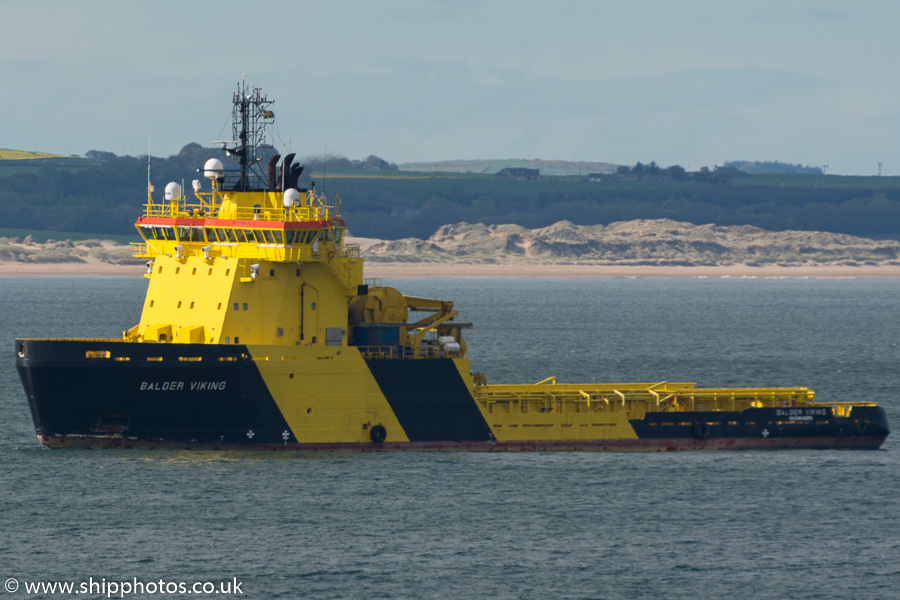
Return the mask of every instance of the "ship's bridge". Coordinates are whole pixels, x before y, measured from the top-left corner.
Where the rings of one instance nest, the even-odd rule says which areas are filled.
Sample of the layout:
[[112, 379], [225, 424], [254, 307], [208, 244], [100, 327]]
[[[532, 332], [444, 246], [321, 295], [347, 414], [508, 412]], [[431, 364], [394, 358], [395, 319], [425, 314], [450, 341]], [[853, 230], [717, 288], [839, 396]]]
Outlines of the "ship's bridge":
[[208, 259], [219, 256], [287, 262], [308, 261], [334, 257], [359, 258], [359, 247], [343, 245], [345, 225], [339, 215], [340, 200], [337, 195], [331, 203], [314, 189], [289, 189], [284, 192], [272, 191], [240, 191], [221, 189], [214, 178], [212, 192], [201, 192], [196, 181], [193, 201], [182, 198], [179, 184], [170, 183], [167, 187], [165, 201], [155, 203], [149, 194], [144, 213], [135, 224], [145, 242], [133, 245], [133, 256], [149, 258], [167, 254], [181, 256], [196, 254]]

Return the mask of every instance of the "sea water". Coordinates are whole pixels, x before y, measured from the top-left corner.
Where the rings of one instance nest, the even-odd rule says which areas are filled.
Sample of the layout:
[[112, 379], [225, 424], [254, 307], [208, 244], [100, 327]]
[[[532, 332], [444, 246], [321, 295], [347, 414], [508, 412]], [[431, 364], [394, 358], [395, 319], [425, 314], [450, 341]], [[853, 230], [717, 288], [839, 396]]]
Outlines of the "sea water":
[[[65, 596], [27, 593], [25, 584], [64, 582], [97, 584], [80, 597], [124, 596], [122, 582], [161, 585], [127, 597], [157, 597], [172, 585], [212, 584], [250, 598], [879, 598], [900, 598], [900, 456], [895, 433], [879, 451], [739, 451], [662, 454], [521, 454], [431, 453], [335, 454], [236, 452], [41, 451], [14, 365], [14, 336], [116, 337], [138, 320], [147, 280], [122, 278], [0, 278], [0, 406], [0, 577], [10, 598]], [[896, 431], [900, 426], [898, 397], [900, 280], [830, 279], [418, 279], [386, 281], [408, 294], [453, 299], [462, 319], [475, 324], [467, 337], [473, 367], [495, 383], [533, 382], [555, 375], [559, 381], [695, 381], [704, 386], [810, 386], [821, 400], [876, 400], [884, 406]]]

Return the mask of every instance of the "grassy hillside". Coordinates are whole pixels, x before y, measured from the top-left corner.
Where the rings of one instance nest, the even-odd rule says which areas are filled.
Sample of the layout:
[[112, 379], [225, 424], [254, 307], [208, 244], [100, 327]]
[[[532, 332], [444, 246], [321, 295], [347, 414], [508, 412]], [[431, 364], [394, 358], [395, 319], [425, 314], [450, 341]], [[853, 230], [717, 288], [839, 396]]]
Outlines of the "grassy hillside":
[[39, 152], [33, 152], [0, 148], [0, 160], [24, 160], [35, 159], [58, 158], [68, 158], [61, 155]]
[[401, 170], [418, 172], [439, 173], [494, 174], [505, 168], [521, 168], [540, 169], [542, 175], [550, 176], [569, 175], [586, 175], [590, 173], [614, 173], [617, 166], [611, 163], [536, 159], [493, 159], [489, 160], [465, 160], [407, 163], [398, 165]]

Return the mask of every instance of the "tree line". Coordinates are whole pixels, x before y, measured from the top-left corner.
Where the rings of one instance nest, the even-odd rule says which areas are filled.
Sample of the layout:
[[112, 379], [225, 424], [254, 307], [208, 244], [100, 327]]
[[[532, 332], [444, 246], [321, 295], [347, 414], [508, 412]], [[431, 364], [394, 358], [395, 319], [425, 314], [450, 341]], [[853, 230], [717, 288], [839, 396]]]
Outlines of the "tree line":
[[[417, 172], [396, 178], [396, 166], [373, 155], [360, 161], [309, 161], [303, 178], [316, 180], [317, 188], [329, 195], [340, 193], [342, 213], [352, 234], [378, 238], [429, 237], [440, 225], [465, 221], [492, 224], [514, 223], [530, 228], [543, 227], [564, 219], [579, 224], [608, 224], [616, 221], [665, 218], [697, 224], [752, 225], [771, 230], [817, 230], [866, 236], [900, 238], [900, 178], [854, 178], [818, 175], [748, 175], [731, 166], [681, 175], [681, 167], [663, 169], [653, 162], [629, 168], [649, 173], [665, 171], [671, 176], [665, 181], [644, 180], [591, 182], [585, 177], [544, 177], [538, 181], [499, 180], [489, 175], [427, 176]], [[130, 234], [147, 198], [147, 159], [91, 150], [84, 159], [71, 161], [71, 167], [57, 161], [26, 167], [6, 161], [0, 164], [0, 221], [1, 227], [111, 234]], [[177, 155], [151, 160], [151, 179], [159, 199], [167, 181], [185, 182], [187, 190], [205, 161], [219, 151], [189, 143]], [[342, 178], [345, 171], [354, 171], [358, 176]]]

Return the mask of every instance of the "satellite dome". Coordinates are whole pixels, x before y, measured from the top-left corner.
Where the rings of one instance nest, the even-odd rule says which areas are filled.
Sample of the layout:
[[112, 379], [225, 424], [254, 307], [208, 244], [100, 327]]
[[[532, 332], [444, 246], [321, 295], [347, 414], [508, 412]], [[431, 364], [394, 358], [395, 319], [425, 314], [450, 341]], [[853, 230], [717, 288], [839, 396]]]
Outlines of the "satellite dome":
[[284, 191], [283, 198], [283, 205], [285, 208], [289, 208], [298, 204], [300, 199], [300, 194], [298, 190], [293, 188], [290, 188]]
[[218, 179], [222, 177], [224, 169], [223, 164], [221, 161], [215, 158], [211, 158], [204, 164], [204, 176], [210, 179]]
[[166, 185], [164, 195], [166, 201], [180, 201], [182, 198], [182, 188], [177, 182], [171, 182]]

